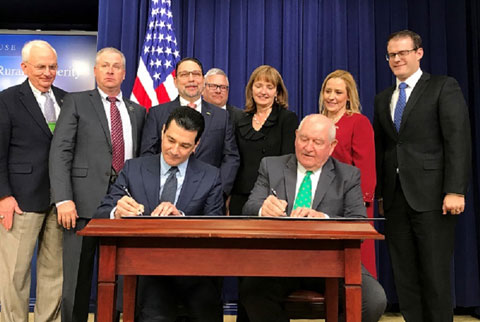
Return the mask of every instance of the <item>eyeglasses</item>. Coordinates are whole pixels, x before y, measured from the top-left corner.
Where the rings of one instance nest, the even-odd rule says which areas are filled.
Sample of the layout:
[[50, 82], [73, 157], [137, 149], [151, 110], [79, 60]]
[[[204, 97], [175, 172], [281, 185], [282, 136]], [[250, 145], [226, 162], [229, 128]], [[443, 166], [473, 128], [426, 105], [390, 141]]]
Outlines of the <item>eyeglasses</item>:
[[201, 78], [203, 76], [201, 71], [181, 71], [183, 72], [179, 72], [177, 76], [180, 78], [188, 78], [190, 74], [191, 76], [192, 74], [193, 78]]
[[411, 52], [415, 51], [419, 48], [413, 48], [415, 49], [408, 50], [404, 50], [394, 53], [387, 53], [385, 56], [386, 60], [388, 61], [391, 59], [396, 59], [394, 58], [398, 55], [401, 58], [403, 58], [407, 56]]
[[209, 83], [204, 84], [206, 85], [208, 89], [216, 91], [216, 90], [220, 89], [220, 91], [224, 92], [228, 91], [229, 87], [230, 86], [224, 85], [220, 85]]
[[38, 64], [40, 65], [34, 65], [28, 62], [25, 62], [25, 63], [30, 65], [34, 68], [36, 72], [41, 73], [45, 72], [48, 68], [49, 71], [55, 71], [58, 69], [58, 65], [57, 64], [49, 65], [44, 65]]

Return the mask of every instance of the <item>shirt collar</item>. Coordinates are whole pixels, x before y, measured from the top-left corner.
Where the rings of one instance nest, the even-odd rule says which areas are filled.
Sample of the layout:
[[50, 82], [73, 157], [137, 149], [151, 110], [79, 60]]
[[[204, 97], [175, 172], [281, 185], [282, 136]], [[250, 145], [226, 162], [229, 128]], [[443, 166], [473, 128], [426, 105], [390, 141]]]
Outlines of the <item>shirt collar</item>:
[[[420, 78], [423, 72], [422, 72], [421, 68], [418, 68], [416, 72], [415, 72], [409, 77], [404, 81], [402, 81], [408, 85], [408, 89], [409, 88], [413, 89]], [[400, 81], [397, 77], [396, 82], [396, 88], [398, 88], [398, 85], [403, 82]]]
[[[104, 92], [98, 87], [97, 88], [97, 89], [99, 93], [102, 98], [107, 100], [107, 96], [108, 97], [110, 96]], [[114, 96], [118, 99], [117, 100], [121, 102], [123, 100], [122, 96], [122, 92], [120, 91], [118, 95]]]
[[[305, 175], [307, 171], [303, 165], [299, 162], [297, 160], [297, 167], [298, 171], [299, 171], [304, 175]], [[313, 175], [319, 172], [321, 172], [322, 168], [321, 166], [320, 168], [314, 171], [312, 171], [312, 173]]]
[[[188, 105], [190, 102], [182, 97], [180, 96], [179, 95], [180, 105], [183, 106], [188, 106]], [[192, 103], [196, 104], [196, 108], [200, 107], [202, 102], [201, 103], [202, 98], [200, 96], [200, 98]]]
[[[161, 176], [165, 176], [170, 169], [171, 167], [165, 160], [163, 156], [163, 153], [161, 153], [161, 159], [160, 157], [161, 167]], [[180, 176], [184, 176], [186, 172], [186, 170], [188, 163], [189, 159], [187, 159], [187, 160], [177, 166]]]
[[[41, 96], [43, 93], [39, 90], [32, 84], [30, 80], [28, 80], [29, 85], [33, 93], [36, 97], [39, 96]], [[51, 90], [51, 86], [48, 91], [44, 93], [47, 93], [50, 95]]]

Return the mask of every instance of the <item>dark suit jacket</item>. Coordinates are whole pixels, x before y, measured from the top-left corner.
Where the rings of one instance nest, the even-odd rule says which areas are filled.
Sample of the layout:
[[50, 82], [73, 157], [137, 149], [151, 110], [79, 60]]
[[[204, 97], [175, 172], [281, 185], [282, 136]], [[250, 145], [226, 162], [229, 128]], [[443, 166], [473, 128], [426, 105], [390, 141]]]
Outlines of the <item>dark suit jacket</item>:
[[243, 110], [232, 105], [228, 104], [226, 104], [226, 110], [227, 110], [229, 114], [230, 120], [233, 126], [235, 126], [235, 115], [239, 115], [243, 113]]
[[[54, 201], [72, 200], [75, 202], [78, 215], [83, 218], [91, 218], [100, 202], [108, 191], [110, 176], [111, 176], [112, 148], [110, 134], [107, 118], [98, 89], [70, 94], [65, 97], [62, 112], [58, 120], [52, 142], [50, 154], [50, 177], [52, 185], [52, 193]], [[145, 108], [124, 98], [130, 118], [132, 129], [134, 156], [138, 155], [140, 139], [145, 117]]]
[[[145, 206], [145, 214], [149, 214], [159, 205], [160, 179], [160, 154], [152, 156], [147, 156], [134, 159], [128, 160], [115, 183], [112, 187], [110, 192], [104, 199], [101, 205], [96, 212], [95, 217], [104, 218], [109, 218], [111, 210], [116, 206], [118, 200], [126, 194], [123, 188], [126, 187], [136, 201]], [[178, 210], [182, 211], [187, 215], [201, 215], [218, 216], [223, 215], [223, 201], [220, 174], [217, 168], [198, 160], [192, 156], [189, 160], [185, 177], [176, 206]]]
[[[230, 194], [238, 167], [239, 167], [240, 159], [234, 136], [233, 128], [227, 112], [219, 107], [210, 104], [202, 100], [202, 112], [205, 122], [205, 129], [195, 152], [195, 156], [200, 160], [217, 167], [220, 168], [223, 190], [226, 195]], [[178, 97], [173, 101], [153, 107], [149, 110], [142, 138], [141, 155], [150, 155], [159, 153], [161, 150], [161, 131], [171, 112], [181, 104]]]
[[406, 104], [399, 133], [395, 130], [390, 111], [390, 102], [395, 87], [391, 87], [378, 94], [375, 99], [374, 125], [376, 152], [377, 182], [376, 198], [383, 197], [385, 211], [391, 206], [397, 178], [397, 169], [403, 192], [409, 205], [416, 211], [423, 212], [441, 209], [445, 193], [451, 193], [466, 194], [471, 163], [471, 149], [470, 126], [468, 112], [461, 90], [454, 79], [446, 76], [433, 76], [427, 73], [423, 73], [411, 94]]
[[[323, 212], [331, 218], [338, 217], [344, 217], [361, 218], [366, 217], [366, 211], [364, 206], [360, 182], [360, 172], [357, 168], [340, 162], [330, 157], [324, 165], [322, 169], [312, 204], [312, 209]], [[258, 178], [246, 204], [243, 209], [243, 214], [248, 215], [257, 215], [264, 201], [271, 193], [271, 189], [275, 190], [279, 199], [286, 200], [288, 204], [287, 210], [287, 214], [290, 215], [295, 201], [295, 195], [297, 175], [297, 160], [294, 154], [289, 154], [276, 157], [267, 157], [263, 158], [260, 165]]]
[[[48, 161], [50, 145], [52, 134], [49, 128], [27, 80], [21, 84], [8, 88], [0, 93], [0, 197], [14, 196], [22, 210], [40, 212], [47, 210], [50, 204], [50, 184], [48, 172]], [[57, 102], [61, 106], [63, 98], [66, 92], [58, 88], [51, 86]]]
[[279, 106], [278, 104], [274, 104], [270, 114], [260, 130], [256, 131], [252, 126], [253, 113], [247, 113], [243, 111], [235, 114], [235, 136], [241, 159], [240, 165], [235, 182], [233, 187], [232, 194], [242, 194], [247, 195], [251, 192], [258, 175], [258, 168], [262, 159], [267, 156], [277, 156], [294, 153], [295, 132], [298, 126], [298, 118], [295, 113]]

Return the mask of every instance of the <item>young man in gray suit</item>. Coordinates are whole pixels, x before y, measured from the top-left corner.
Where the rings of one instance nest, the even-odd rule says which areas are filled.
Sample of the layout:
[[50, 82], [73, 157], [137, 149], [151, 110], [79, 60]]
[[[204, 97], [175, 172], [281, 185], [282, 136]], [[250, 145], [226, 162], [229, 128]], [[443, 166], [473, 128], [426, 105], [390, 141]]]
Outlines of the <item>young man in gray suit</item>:
[[390, 35], [387, 46], [387, 60], [396, 79], [396, 84], [380, 93], [375, 98], [374, 124], [377, 165], [377, 180], [376, 197], [379, 201], [379, 209], [386, 216], [385, 233], [392, 263], [395, 282], [401, 311], [406, 321], [431, 321], [440, 322], [453, 321], [453, 305], [451, 295], [450, 268], [454, 248], [455, 224], [459, 214], [464, 211], [471, 161], [470, 125], [467, 107], [458, 83], [452, 77], [431, 75], [420, 70], [420, 61], [424, 54], [420, 36], [412, 31], [405, 30]]
[[36, 244], [38, 240], [37, 269], [37, 286], [35, 312], [35, 321], [60, 321], [60, 311], [62, 283], [62, 231], [56, 220], [55, 208], [50, 198], [50, 183], [48, 173], [48, 159], [53, 130], [65, 92], [53, 86], [57, 70], [57, 53], [46, 41], [35, 40], [25, 44], [22, 50], [22, 59], [21, 68], [28, 79], [21, 84], [11, 87], [0, 93], [0, 224], [0, 284], [1, 320], [5, 322], [27, 321], [30, 289], [31, 262]]
[[[327, 117], [319, 114], [313, 114], [305, 117], [296, 132], [295, 153], [277, 157], [265, 157], [261, 162], [258, 178], [246, 204], [243, 209], [243, 214], [273, 217], [289, 216], [296, 217], [329, 218], [339, 217], [366, 218], [366, 212], [360, 186], [360, 170], [350, 165], [344, 164], [330, 157], [337, 142], [335, 138], [336, 131], [335, 126]], [[299, 288], [318, 290], [324, 289], [323, 278], [272, 278], [246, 277], [240, 283], [240, 301], [246, 309], [250, 322], [288, 322], [289, 320], [282, 306], [283, 301], [289, 293]], [[382, 287], [362, 266], [362, 322], [377, 322], [386, 308], [386, 297]]]
[[94, 215], [95, 210], [122, 168], [124, 161], [138, 155], [141, 134], [145, 116], [145, 109], [122, 96], [121, 85], [125, 76], [125, 59], [123, 54], [115, 48], [104, 48], [97, 53], [94, 72], [98, 88], [90, 91], [69, 94], [65, 98], [61, 114], [58, 121], [50, 151], [50, 178], [52, 185], [52, 194], [58, 210], [58, 222], [65, 228], [63, 244], [64, 252], [64, 277], [62, 301], [62, 322], [87, 321], [94, 256], [97, 242], [95, 238], [78, 236], [76, 232], [84, 227]]

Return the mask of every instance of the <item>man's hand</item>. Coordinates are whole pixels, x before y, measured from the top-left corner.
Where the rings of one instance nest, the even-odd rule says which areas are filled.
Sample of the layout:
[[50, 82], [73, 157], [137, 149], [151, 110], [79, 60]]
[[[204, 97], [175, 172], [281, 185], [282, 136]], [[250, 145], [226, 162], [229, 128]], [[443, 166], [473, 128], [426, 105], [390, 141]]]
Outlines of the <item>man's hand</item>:
[[13, 218], [14, 214], [16, 214], [20, 215], [24, 212], [19, 208], [17, 201], [13, 196], [6, 196], [8, 197], [1, 198], [0, 201], [0, 221], [7, 231], [11, 229], [13, 224]]
[[229, 207], [231, 199], [231, 195], [227, 197], [225, 204], [226, 212], [226, 216], [230, 216]]
[[444, 198], [442, 209], [443, 213], [443, 215], [446, 215], [448, 211], [449, 213], [453, 215], [458, 215], [464, 211], [465, 205], [465, 198], [463, 195], [453, 194], [446, 194]]
[[66, 229], [75, 228], [76, 226], [76, 220], [78, 217], [75, 204], [73, 201], [69, 200], [69, 201], [64, 202], [57, 206], [57, 216], [58, 224], [62, 226]]
[[288, 203], [284, 200], [279, 199], [273, 195], [269, 195], [265, 200], [263, 203], [261, 210], [261, 216], [272, 217], [279, 217], [286, 216], [286, 210]]
[[151, 214], [151, 216], [181, 216], [181, 214], [176, 207], [172, 203], [168, 202], [162, 202], [157, 206]]
[[312, 208], [299, 207], [292, 211], [290, 217], [300, 217], [319, 218], [326, 218], [326, 216], [324, 214], [324, 213], [311, 209]]
[[117, 201], [116, 209], [114, 215], [116, 219], [120, 219], [121, 217], [128, 216], [135, 216], [142, 215], [144, 212], [144, 205], [138, 203], [132, 198], [128, 196], [123, 196], [122, 198]]
[[378, 199], [378, 214], [382, 216], [384, 216], [384, 210], [383, 203], [383, 199]]

